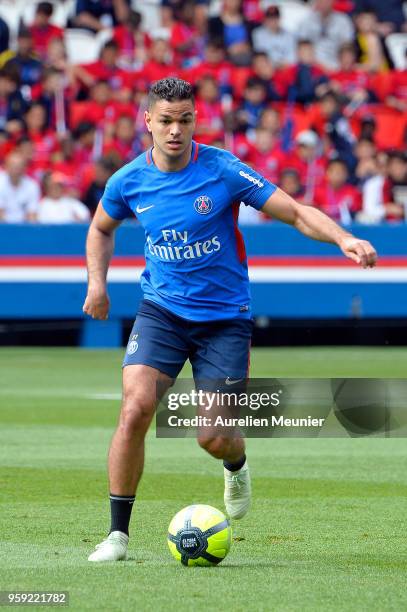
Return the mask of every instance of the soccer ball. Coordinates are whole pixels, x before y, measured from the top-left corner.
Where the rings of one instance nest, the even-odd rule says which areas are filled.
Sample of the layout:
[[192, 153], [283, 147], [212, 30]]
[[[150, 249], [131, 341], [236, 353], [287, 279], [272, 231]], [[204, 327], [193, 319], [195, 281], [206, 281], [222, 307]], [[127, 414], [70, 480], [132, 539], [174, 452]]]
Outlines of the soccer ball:
[[213, 566], [221, 562], [229, 552], [231, 544], [232, 532], [229, 521], [222, 512], [209, 505], [198, 504], [188, 506], [180, 511], [173, 517], [168, 530], [168, 547], [176, 560], [187, 566]]

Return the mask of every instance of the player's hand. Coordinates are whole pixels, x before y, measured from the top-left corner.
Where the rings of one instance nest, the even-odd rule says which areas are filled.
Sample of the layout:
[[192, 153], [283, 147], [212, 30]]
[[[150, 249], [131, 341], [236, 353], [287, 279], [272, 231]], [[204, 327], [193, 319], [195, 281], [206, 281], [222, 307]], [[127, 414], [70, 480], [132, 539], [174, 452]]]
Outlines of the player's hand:
[[351, 259], [362, 267], [365, 268], [371, 268], [375, 266], [377, 261], [377, 254], [373, 246], [368, 241], [359, 239], [351, 236], [347, 236], [339, 242], [339, 246], [346, 257]]
[[108, 294], [105, 290], [99, 290], [89, 289], [83, 307], [83, 312], [87, 314], [94, 319], [107, 320], [110, 306], [110, 302]]

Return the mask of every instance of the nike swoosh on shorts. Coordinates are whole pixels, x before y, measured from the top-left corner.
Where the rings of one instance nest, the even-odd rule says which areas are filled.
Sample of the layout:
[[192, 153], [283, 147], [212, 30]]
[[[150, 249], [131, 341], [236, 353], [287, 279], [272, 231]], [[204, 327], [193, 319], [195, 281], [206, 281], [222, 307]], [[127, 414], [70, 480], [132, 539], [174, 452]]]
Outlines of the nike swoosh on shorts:
[[244, 378], [238, 379], [230, 379], [228, 376], [225, 381], [226, 385], [232, 385], [242, 381], [243, 379]]

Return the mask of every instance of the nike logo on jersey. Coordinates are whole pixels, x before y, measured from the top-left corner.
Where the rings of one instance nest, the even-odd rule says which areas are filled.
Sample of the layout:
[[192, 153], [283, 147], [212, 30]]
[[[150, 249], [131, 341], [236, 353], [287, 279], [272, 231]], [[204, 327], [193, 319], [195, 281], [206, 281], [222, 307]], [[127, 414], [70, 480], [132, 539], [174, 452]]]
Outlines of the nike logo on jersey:
[[226, 385], [233, 385], [244, 380], [243, 378], [239, 379], [230, 379], [228, 376], [225, 381]]
[[137, 205], [136, 210], [137, 213], [142, 213], [154, 207], [154, 205], [150, 205], [145, 207], [140, 207], [140, 205]]

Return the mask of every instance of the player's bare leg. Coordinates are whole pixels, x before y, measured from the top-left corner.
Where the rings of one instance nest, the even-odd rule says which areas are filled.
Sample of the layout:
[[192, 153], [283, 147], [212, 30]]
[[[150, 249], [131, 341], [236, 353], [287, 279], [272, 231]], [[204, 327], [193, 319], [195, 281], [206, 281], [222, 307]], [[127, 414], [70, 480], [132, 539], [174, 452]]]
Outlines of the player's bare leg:
[[165, 390], [172, 384], [172, 379], [154, 368], [142, 365], [128, 365], [123, 370], [123, 395], [122, 406], [118, 426], [112, 440], [109, 452], [109, 477], [110, 491], [118, 495], [127, 496], [134, 495], [143, 470], [144, 462], [144, 439], [154, 414], [157, 403], [157, 384]]
[[142, 474], [144, 465], [144, 440], [153, 416], [158, 401], [157, 394], [158, 386], [162, 393], [171, 385], [173, 379], [151, 367], [142, 365], [128, 365], [123, 370], [123, 396], [119, 422], [111, 443], [108, 462], [111, 510], [111, 523], [110, 534], [89, 557], [89, 561], [109, 561], [126, 559], [128, 540], [128, 526], [135, 497], [136, 490]]

